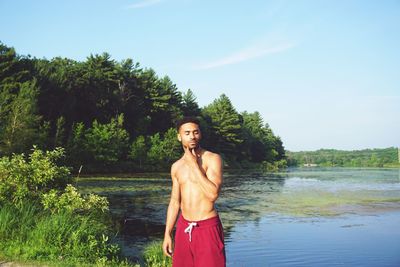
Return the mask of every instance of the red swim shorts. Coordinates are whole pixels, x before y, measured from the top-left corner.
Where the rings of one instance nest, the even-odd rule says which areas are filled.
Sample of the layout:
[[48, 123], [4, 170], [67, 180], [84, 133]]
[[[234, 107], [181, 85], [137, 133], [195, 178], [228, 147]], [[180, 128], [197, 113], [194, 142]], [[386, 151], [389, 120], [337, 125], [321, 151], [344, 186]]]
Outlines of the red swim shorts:
[[172, 267], [222, 267], [226, 266], [223, 229], [219, 216], [217, 216], [204, 220], [192, 222], [185, 219], [180, 214], [176, 227], [175, 240], [175, 244], [172, 261], [173, 262]]

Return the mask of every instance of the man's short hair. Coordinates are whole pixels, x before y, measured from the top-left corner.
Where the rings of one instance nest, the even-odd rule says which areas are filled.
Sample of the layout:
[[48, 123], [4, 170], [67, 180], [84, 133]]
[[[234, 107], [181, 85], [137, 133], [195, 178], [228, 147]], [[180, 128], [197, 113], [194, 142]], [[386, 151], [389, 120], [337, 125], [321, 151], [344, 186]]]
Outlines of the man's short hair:
[[200, 128], [200, 123], [199, 119], [195, 118], [197, 117], [192, 117], [188, 116], [187, 117], [183, 117], [183, 118], [177, 121], [176, 126], [177, 131], [179, 132], [180, 127], [184, 124], [187, 123], [192, 123], [197, 124]]

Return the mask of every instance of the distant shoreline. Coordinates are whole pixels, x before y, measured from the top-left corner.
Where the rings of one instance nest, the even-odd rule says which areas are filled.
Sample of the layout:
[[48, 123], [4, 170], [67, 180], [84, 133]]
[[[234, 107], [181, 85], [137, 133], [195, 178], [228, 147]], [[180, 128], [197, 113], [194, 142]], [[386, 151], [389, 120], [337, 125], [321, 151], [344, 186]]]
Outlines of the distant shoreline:
[[324, 167], [376, 167], [380, 168], [384, 167], [395, 168], [400, 168], [400, 149], [396, 147], [388, 147], [390, 148], [356, 150], [350, 151], [330, 149], [321, 149], [314, 151], [304, 151], [296, 152], [286, 151], [287, 160], [288, 166], [309, 167], [315, 167], [319, 166]]

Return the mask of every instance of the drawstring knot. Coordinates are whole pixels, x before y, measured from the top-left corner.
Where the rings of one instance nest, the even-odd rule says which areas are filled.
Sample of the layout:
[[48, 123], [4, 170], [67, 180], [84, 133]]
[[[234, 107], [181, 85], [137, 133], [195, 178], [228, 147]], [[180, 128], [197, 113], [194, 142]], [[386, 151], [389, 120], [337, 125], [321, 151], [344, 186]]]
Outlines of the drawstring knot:
[[192, 237], [191, 234], [194, 226], [197, 226], [197, 223], [195, 222], [191, 222], [193, 223], [188, 223], [189, 225], [184, 231], [185, 233], [189, 233], [189, 241], [191, 242]]

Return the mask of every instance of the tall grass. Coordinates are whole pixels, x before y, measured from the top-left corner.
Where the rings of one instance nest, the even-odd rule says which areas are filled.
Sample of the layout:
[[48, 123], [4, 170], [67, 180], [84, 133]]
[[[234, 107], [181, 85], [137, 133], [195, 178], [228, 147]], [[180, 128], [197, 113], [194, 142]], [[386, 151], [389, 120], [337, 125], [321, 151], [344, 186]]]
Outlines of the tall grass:
[[152, 242], [145, 247], [143, 255], [145, 266], [150, 267], [168, 267], [172, 266], [172, 262], [171, 258], [164, 256], [162, 249], [162, 245], [161, 242]]
[[82, 216], [78, 214], [69, 212], [64, 212], [52, 214], [43, 210], [38, 204], [32, 203], [25, 203], [19, 207], [7, 204], [1, 207], [0, 212], [0, 255], [10, 260], [18, 260], [44, 262], [59, 266], [87, 265], [110, 266], [132, 266], [126, 261], [119, 260], [119, 246], [111, 244], [108, 238], [108, 228], [106, 224], [93, 216]]

